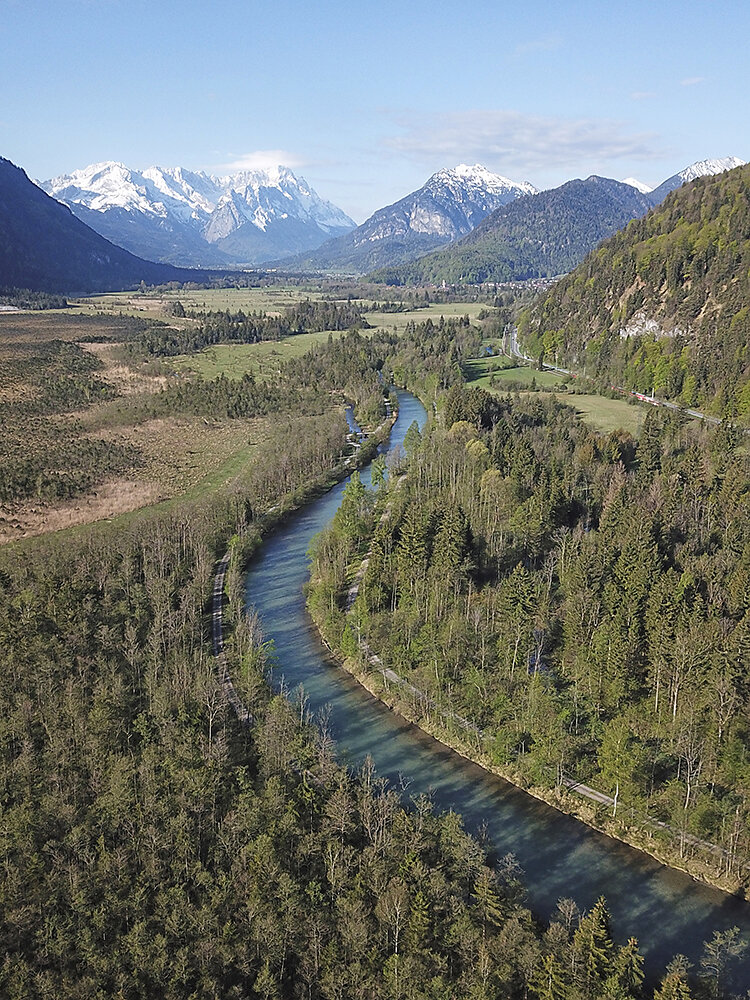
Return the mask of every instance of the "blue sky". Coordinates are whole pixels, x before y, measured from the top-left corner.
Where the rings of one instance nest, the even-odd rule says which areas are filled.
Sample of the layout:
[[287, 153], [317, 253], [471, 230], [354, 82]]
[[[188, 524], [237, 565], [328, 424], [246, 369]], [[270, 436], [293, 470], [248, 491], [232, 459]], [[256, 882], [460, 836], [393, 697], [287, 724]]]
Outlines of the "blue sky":
[[238, 166], [283, 162], [358, 220], [420, 186], [435, 169], [474, 161], [515, 180], [528, 180], [541, 189], [593, 173], [619, 178], [634, 176], [653, 185], [697, 159], [735, 155], [750, 160], [750, 72], [745, 50], [750, 32], [750, 5], [745, 2], [584, 2], [550, 3], [539, 0], [442, 5], [421, 0], [372, 3], [214, 0], [211, 4], [189, 0], [1, 0], [0, 11], [0, 154], [21, 165], [33, 178], [44, 179], [102, 160], [119, 160], [136, 169], [155, 164], [226, 172]]

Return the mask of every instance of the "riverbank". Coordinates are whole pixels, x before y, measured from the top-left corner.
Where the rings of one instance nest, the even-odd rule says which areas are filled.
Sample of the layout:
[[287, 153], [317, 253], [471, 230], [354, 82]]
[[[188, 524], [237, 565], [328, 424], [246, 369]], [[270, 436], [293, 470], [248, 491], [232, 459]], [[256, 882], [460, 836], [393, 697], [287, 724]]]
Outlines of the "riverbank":
[[[228, 597], [230, 608], [234, 603], [227, 582], [230, 565], [239, 575], [246, 570], [254, 554], [265, 538], [301, 509], [332, 490], [355, 471], [368, 465], [376, 456], [381, 445], [387, 441], [398, 416], [398, 406], [390, 400], [386, 404], [386, 417], [377, 427], [366, 435], [360, 431], [365, 440], [358, 440], [353, 453], [342, 460], [329, 472], [312, 480], [281, 499], [278, 503], [252, 522], [250, 529], [244, 535], [234, 535], [229, 541], [226, 550], [218, 560], [215, 570], [210, 609], [211, 616], [213, 653], [217, 666], [217, 675], [225, 697], [241, 724], [252, 725], [252, 714], [243, 700], [242, 693], [237, 691], [232, 670], [228, 662], [225, 639], [224, 597]], [[239, 607], [243, 607], [241, 597]]]
[[[393, 792], [428, 809], [455, 814], [455, 823], [503, 856], [511, 854], [522, 872], [528, 908], [542, 921], [555, 921], [559, 899], [574, 899], [581, 911], [590, 909], [604, 895], [618, 942], [637, 937], [648, 969], [656, 977], [678, 952], [698, 966], [705, 940], [736, 925], [750, 941], [750, 905], [660, 863], [650, 855], [602, 834], [471, 762], [476, 745], [464, 757], [449, 750], [371, 694], [327, 652], [306, 610], [303, 592], [308, 579], [311, 541], [330, 525], [346, 490], [344, 482], [297, 513], [264, 539], [241, 581], [241, 595], [269, 647], [274, 666], [268, 678], [273, 690], [292, 697], [299, 710], [320, 721], [325, 742], [354, 773], [368, 767]], [[400, 413], [387, 447], [396, 448], [415, 419], [421, 428], [427, 415], [412, 393], [398, 392]], [[350, 563], [349, 583], [366, 551], [361, 551]], [[323, 616], [333, 609], [328, 591], [319, 607]], [[333, 637], [343, 624], [341, 613], [331, 616]], [[336, 591], [343, 596], [346, 586], [342, 578]], [[348, 636], [343, 645], [356, 656]], [[370, 475], [365, 469], [361, 479], [366, 485]]]
[[[326, 633], [325, 623], [308, 605], [308, 610], [324, 644], [339, 664], [373, 696], [402, 718], [462, 757], [559, 811], [585, 824], [592, 829], [645, 853], [660, 863], [714, 888], [743, 900], [747, 898], [749, 885], [733, 875], [728, 877], [720, 864], [713, 865], [709, 858], [717, 857], [713, 852], [722, 850], [688, 835], [683, 835], [683, 843], [693, 850], [700, 849], [704, 855], [681, 856], [679, 850], [658, 836], [680, 837], [680, 833], [655, 820], [647, 819], [640, 825], [629, 825], [605, 815], [614, 802], [611, 798], [568, 778], [565, 787], [548, 788], [527, 783], [518, 772], [498, 766], [482, 749], [482, 733], [473, 723], [445, 710], [417, 688], [386, 667], [363, 640], [359, 640], [359, 655], [354, 657], [345, 654], [332, 635]], [[347, 613], [357, 597], [350, 587], [347, 596]], [[577, 787], [582, 789], [578, 795], [573, 790]]]

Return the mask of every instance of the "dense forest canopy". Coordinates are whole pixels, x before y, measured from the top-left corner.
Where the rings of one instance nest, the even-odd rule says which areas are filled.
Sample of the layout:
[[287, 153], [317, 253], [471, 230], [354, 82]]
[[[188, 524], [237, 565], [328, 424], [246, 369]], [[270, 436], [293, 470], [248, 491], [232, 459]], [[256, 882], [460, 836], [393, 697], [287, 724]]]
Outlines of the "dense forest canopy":
[[[742, 944], [731, 931], [714, 934], [691, 986], [681, 959], [647, 988], [636, 940], [619, 941], [602, 899], [584, 915], [567, 899], [545, 928], [525, 908], [522, 875], [501, 844], [481, 846], [465, 834], [456, 815], [437, 816], [427, 799], [403, 805], [368, 766], [354, 776], [338, 767], [330, 735], [297, 704], [269, 693], [273, 651], [254, 616], [245, 614], [241, 570], [260, 539], [268, 511], [300, 502], [309, 489], [337, 474], [346, 444], [346, 421], [332, 403], [348, 397], [362, 419], [382, 420], [384, 385], [393, 377], [414, 387], [442, 414], [439, 425], [405, 440], [411, 467], [386, 519], [354, 479], [327, 545], [317, 551], [331, 619], [351, 641], [336, 603], [349, 563], [371, 544], [374, 558], [355, 611], [360, 626], [394, 663], [492, 732], [491, 751], [529, 776], [554, 782], [559, 769], [573, 767], [622, 782], [622, 809], [642, 804], [727, 845], [731, 866], [746, 848], [744, 684], [733, 668], [736, 649], [747, 645], [746, 475], [730, 434], [692, 440], [677, 422], [650, 426], [645, 445], [620, 434], [602, 441], [554, 403], [497, 399], [461, 388], [460, 364], [481, 349], [479, 329], [464, 319], [408, 324], [403, 334], [349, 332], [286, 364], [275, 384], [248, 379], [182, 380], [147, 399], [110, 399], [112, 405], [170, 413], [275, 415], [268, 438], [230, 487], [199, 501], [144, 512], [129, 520], [0, 550], [0, 857], [0, 994], [10, 999], [107, 997], [492, 998], [599, 1000], [731, 995]], [[3, 401], [15, 430], [108, 390], [96, 360], [71, 343], [45, 344], [45, 373], [27, 400]], [[215, 562], [229, 547], [227, 652], [237, 689], [252, 711], [253, 727], [242, 727], [225, 701], [209, 645], [208, 615]], [[39, 490], [55, 478], [43, 471], [54, 439], [42, 435], [31, 476]], [[71, 489], [84, 490], [97, 458], [78, 470], [70, 458]], [[650, 512], [637, 532], [628, 512], [634, 502]], [[123, 320], [133, 342], [153, 327]], [[633, 545], [645, 558], [639, 574], [629, 568]], [[3, 489], [22, 493], [27, 480], [18, 474]], [[622, 740], [638, 764], [623, 772]], [[668, 656], [664, 674], [654, 678], [655, 654]], [[597, 628], [606, 624], [606, 672]], [[630, 615], [616, 614], [627, 592]], [[137, 461], [114, 450], [110, 461]], [[29, 366], [21, 349], [12, 364]]]
[[[407, 439], [408, 475], [354, 520], [337, 519], [318, 548], [311, 604], [326, 631], [346, 654], [361, 657], [354, 635], [434, 704], [482, 729], [484, 752], [519, 782], [562, 788], [567, 777], [586, 781], [615, 799], [615, 812], [624, 823], [648, 816], [668, 824], [681, 855], [692, 851], [687, 834], [722, 848], [720, 865], [742, 882], [750, 854], [749, 741], [746, 665], [750, 651], [750, 468], [739, 437], [728, 429], [700, 430], [650, 410], [639, 442], [623, 431], [600, 437], [555, 400], [508, 398], [456, 386], [444, 396], [440, 422]], [[370, 557], [352, 613], [343, 613], [348, 567], [364, 549]]]

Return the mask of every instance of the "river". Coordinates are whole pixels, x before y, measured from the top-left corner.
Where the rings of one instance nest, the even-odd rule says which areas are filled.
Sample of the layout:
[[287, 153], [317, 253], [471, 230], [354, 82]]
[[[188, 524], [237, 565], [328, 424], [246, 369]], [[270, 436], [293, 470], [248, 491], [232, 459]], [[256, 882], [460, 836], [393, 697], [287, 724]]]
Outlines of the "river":
[[[312, 712], [328, 712], [330, 729], [337, 742], [341, 759], [357, 768], [369, 753], [379, 773], [404, 790], [407, 798], [429, 792], [437, 808], [461, 813], [467, 830], [476, 834], [483, 827], [500, 856], [512, 851], [524, 871], [528, 905], [542, 920], [551, 916], [560, 897], [572, 897], [582, 909], [590, 908], [600, 895], [605, 895], [617, 941], [636, 936], [652, 975], [678, 953], [685, 954], [698, 967], [703, 941], [736, 924], [750, 942], [750, 905], [665, 866], [645, 854], [593, 830], [470, 763], [388, 710], [330, 658], [307, 614], [302, 589], [310, 570], [306, 554], [312, 537], [330, 521], [338, 506], [346, 483], [342, 483], [295, 514], [263, 543], [246, 576], [247, 601], [258, 610], [267, 638], [273, 639], [278, 661], [274, 684], [293, 692], [301, 684]], [[413, 420], [422, 425], [427, 417], [421, 403], [410, 393], [399, 392], [399, 412], [389, 446], [399, 445]], [[362, 470], [362, 480], [369, 484], [369, 470]], [[747, 978], [750, 984], [750, 957]]]

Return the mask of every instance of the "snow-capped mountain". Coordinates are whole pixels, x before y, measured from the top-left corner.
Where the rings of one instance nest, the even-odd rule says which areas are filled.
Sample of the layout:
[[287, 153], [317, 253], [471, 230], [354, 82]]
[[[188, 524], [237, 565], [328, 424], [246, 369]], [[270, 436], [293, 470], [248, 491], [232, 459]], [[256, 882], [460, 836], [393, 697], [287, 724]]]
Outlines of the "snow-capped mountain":
[[376, 272], [376, 280], [405, 284], [476, 283], [553, 277], [571, 269], [604, 238], [650, 210], [650, 198], [626, 183], [593, 175], [584, 180], [577, 179], [529, 197], [522, 197], [499, 208], [486, 217], [465, 237], [409, 263]]
[[709, 159], [696, 162], [688, 166], [663, 182], [658, 187], [654, 189], [650, 196], [654, 204], [658, 204], [665, 198], [667, 194], [688, 182], [700, 177], [714, 175], [744, 165], [745, 161], [733, 156], [728, 157]]
[[200, 276], [199, 272], [141, 259], [107, 240], [73, 216], [68, 208], [49, 196], [30, 180], [21, 168], [0, 156], [0, 284], [42, 291], [79, 295], [88, 293], [137, 287], [142, 280], [151, 285], [174, 281], [196, 281]]
[[[452, 169], [444, 169], [431, 176], [423, 187], [412, 196], [406, 196], [413, 199], [416, 210], [409, 219], [410, 227], [416, 231], [432, 232], [438, 234], [445, 233], [454, 239], [469, 232], [489, 213], [521, 196], [539, 193], [536, 188], [528, 182], [516, 182], [497, 174], [478, 164], [472, 166], [460, 164]], [[430, 226], [420, 229], [423, 224], [420, 209], [429, 197], [444, 208], [450, 222], [446, 225], [438, 222], [434, 228]]]
[[452, 169], [443, 169], [432, 175], [422, 187], [393, 204], [380, 209], [353, 231], [329, 241], [310, 254], [295, 258], [294, 264], [299, 267], [364, 272], [383, 265], [407, 261], [467, 234], [492, 211], [520, 197], [536, 194], [536, 190], [529, 182], [516, 182], [493, 173], [481, 165], [470, 166], [461, 164]]
[[379, 210], [350, 235], [356, 245], [410, 233], [434, 237], [443, 242], [456, 239], [468, 233], [489, 213], [521, 196], [538, 193], [529, 182], [516, 182], [491, 172], [481, 165], [470, 166], [461, 164], [452, 169], [443, 169], [432, 175], [422, 187], [394, 204]]
[[283, 166], [219, 176], [177, 168], [151, 167], [143, 171], [135, 171], [120, 163], [104, 162], [40, 183], [44, 191], [65, 204], [91, 227], [114, 242], [140, 255], [174, 263], [214, 265], [260, 262], [312, 249], [329, 238], [350, 231], [356, 225], [341, 209], [319, 197], [305, 180]]
[[641, 193], [646, 194], [650, 193], [653, 189], [648, 185], [632, 177], [622, 179], [621, 183], [627, 184], [632, 187], [633, 187]]
[[739, 166], [743, 166], [745, 162], [737, 157], [731, 156], [730, 157], [715, 159], [708, 159], [697, 162], [685, 168], [676, 175], [681, 179], [683, 183], [688, 182], [702, 176], [711, 176]]

